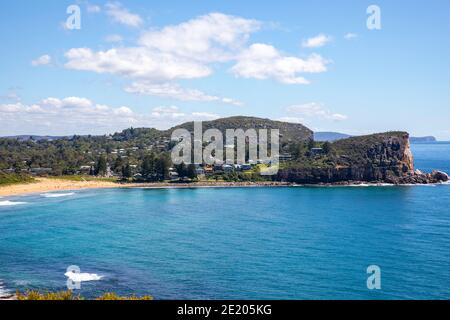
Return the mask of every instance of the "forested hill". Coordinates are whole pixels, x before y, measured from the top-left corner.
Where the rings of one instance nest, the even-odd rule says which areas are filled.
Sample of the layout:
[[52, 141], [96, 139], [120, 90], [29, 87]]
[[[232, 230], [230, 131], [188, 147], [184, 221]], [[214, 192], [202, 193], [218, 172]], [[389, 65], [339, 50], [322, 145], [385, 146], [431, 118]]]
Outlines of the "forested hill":
[[[301, 124], [284, 122], [252, 117], [246, 117], [240, 116], [238, 117], [234, 117], [224, 118], [212, 121], [203, 122], [203, 131], [214, 128], [220, 130], [225, 135], [225, 131], [228, 129], [241, 129], [245, 130], [252, 129], [280, 129], [281, 141], [286, 143], [290, 141], [306, 141], [313, 138], [313, 132], [309, 129]], [[182, 128], [192, 132], [194, 127], [194, 122], [189, 122], [173, 128], [169, 130], [171, 132], [175, 129]]]
[[[191, 122], [163, 131], [151, 128], [130, 128], [111, 135], [99, 136], [88, 136], [54, 137], [47, 139], [35, 136], [24, 136], [12, 138], [0, 138], [0, 170], [17, 171], [28, 171], [33, 170], [38, 173], [48, 173], [57, 175], [66, 174], [73, 174], [79, 172], [81, 167], [88, 168], [98, 162], [100, 157], [105, 157], [113, 170], [120, 171], [124, 163], [139, 167], [144, 157], [149, 154], [161, 154], [166, 153], [173, 147], [170, 139], [172, 131], [179, 128], [185, 128], [193, 131], [193, 123]], [[232, 117], [207, 122], [203, 122], [203, 131], [212, 128], [217, 128], [223, 132], [227, 129], [279, 129], [282, 136], [281, 141], [282, 145], [286, 145], [292, 142], [306, 141], [312, 138], [313, 132], [301, 124], [295, 124], [250, 117]]]

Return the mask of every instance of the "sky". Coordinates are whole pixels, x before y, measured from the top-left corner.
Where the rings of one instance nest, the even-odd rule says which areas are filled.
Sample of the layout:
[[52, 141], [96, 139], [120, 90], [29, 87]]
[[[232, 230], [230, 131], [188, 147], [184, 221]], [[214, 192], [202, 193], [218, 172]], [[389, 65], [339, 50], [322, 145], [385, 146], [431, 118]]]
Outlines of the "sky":
[[[350, 1], [304, 1], [172, 0], [166, 1], [36, 0], [3, 0], [0, 13], [0, 136], [28, 134], [46, 135], [99, 134], [112, 133], [130, 127], [152, 127], [166, 129], [182, 122], [240, 115], [253, 116], [301, 123], [316, 131], [336, 131], [356, 135], [395, 130], [404, 130], [415, 136], [433, 135], [442, 140], [450, 140], [450, 40], [450, 2], [445, 0], [427, 1]], [[80, 10], [79, 20], [70, 9], [74, 6]], [[379, 8], [379, 15], [368, 9], [372, 4]], [[379, 21], [379, 28], [368, 28], [368, 20], [372, 24]]]

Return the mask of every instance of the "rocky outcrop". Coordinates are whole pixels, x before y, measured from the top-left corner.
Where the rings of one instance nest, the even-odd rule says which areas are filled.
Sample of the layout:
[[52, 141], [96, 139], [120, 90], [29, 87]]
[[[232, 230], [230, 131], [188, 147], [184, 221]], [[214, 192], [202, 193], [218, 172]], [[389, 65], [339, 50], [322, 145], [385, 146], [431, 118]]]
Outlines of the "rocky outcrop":
[[448, 174], [436, 171], [428, 175], [414, 170], [414, 162], [409, 141], [409, 135], [405, 132], [390, 132], [388, 133], [344, 139], [331, 144], [331, 150], [329, 155], [325, 155], [321, 163], [327, 163], [326, 166], [317, 166], [314, 161], [307, 165], [300, 163], [289, 166], [281, 170], [278, 175], [279, 180], [304, 184], [331, 183], [340, 184], [348, 182], [367, 182], [401, 184], [436, 183], [448, 180]]

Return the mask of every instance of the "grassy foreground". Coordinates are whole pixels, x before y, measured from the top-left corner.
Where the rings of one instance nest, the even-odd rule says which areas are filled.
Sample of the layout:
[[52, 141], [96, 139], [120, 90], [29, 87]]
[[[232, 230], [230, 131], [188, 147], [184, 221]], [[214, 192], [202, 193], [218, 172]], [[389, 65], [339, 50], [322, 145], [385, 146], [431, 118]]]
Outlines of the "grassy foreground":
[[15, 174], [11, 174], [1, 173], [0, 171], [0, 186], [6, 186], [10, 185], [19, 184], [30, 183], [35, 182], [35, 179], [27, 175], [19, 174], [13, 173]]
[[118, 182], [118, 178], [107, 178], [91, 176], [83, 175], [65, 175], [61, 176], [54, 176], [47, 177], [51, 179], [70, 181], [80, 182], [91, 181], [110, 182]]
[[[72, 291], [50, 292], [46, 292], [42, 293], [38, 291], [28, 291], [24, 293], [17, 292], [16, 295], [17, 300], [27, 300], [56, 301], [66, 301], [87, 300], [80, 295], [75, 295]], [[148, 295], [139, 297], [133, 295], [128, 297], [120, 296], [114, 293], [107, 293], [103, 295], [94, 299], [95, 300], [107, 300], [111, 301], [122, 300], [153, 300], [153, 297]]]

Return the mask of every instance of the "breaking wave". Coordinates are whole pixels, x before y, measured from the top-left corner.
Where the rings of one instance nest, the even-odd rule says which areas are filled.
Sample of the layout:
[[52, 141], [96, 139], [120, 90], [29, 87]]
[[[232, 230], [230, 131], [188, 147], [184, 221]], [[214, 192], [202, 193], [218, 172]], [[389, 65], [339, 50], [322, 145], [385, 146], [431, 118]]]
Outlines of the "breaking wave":
[[104, 276], [101, 276], [96, 274], [82, 273], [66, 272], [65, 275], [67, 277], [71, 280], [75, 282], [82, 282], [97, 281], [101, 280]]
[[0, 206], [12, 206], [23, 205], [27, 203], [25, 202], [16, 202], [7, 200], [5, 201], [0, 201]]
[[0, 298], [5, 297], [10, 295], [10, 292], [4, 288], [3, 283], [0, 279]]
[[48, 198], [55, 198], [71, 196], [75, 194], [75, 193], [71, 192], [73, 193], [51, 193], [41, 194], [41, 196]]

